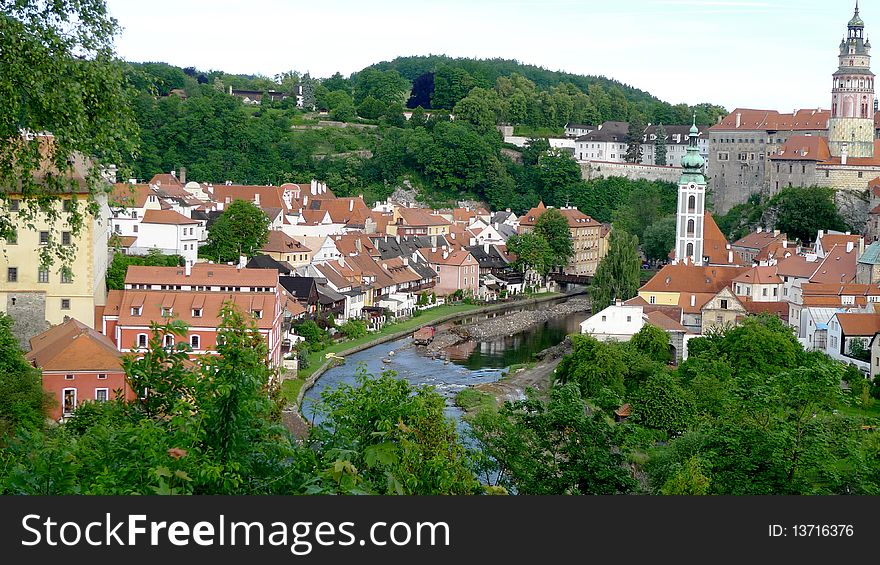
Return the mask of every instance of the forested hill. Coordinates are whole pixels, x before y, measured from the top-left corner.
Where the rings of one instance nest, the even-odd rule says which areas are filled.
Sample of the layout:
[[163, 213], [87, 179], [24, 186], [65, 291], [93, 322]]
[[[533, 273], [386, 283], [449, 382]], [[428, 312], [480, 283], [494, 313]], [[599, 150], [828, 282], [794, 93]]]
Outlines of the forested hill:
[[[500, 77], [509, 78], [515, 74], [532, 82], [538, 91], [549, 91], [565, 85], [572, 85], [582, 92], [589, 95], [599, 92], [595, 87], [600, 87], [610, 98], [609, 102], [616, 103], [615, 108], [597, 108], [600, 119], [626, 120], [629, 116], [622, 116], [622, 106], [626, 106], [626, 113], [639, 112], [641, 120], [651, 123], [684, 123], [690, 120], [693, 112], [697, 113], [697, 122], [709, 126], [717, 121], [717, 116], [727, 114], [725, 108], [707, 102], [693, 107], [683, 104], [673, 104], [661, 100], [647, 92], [603, 76], [578, 75], [562, 71], [555, 71], [513, 60], [497, 58], [487, 59], [455, 58], [442, 55], [400, 57], [375, 64], [367, 68], [383, 71], [393, 70], [413, 83], [413, 93], [407, 104], [411, 109], [419, 105], [425, 108], [439, 107], [452, 110], [452, 106], [443, 100], [439, 106], [431, 98], [436, 77], [464, 86], [466, 91], [473, 87], [496, 88]], [[604, 110], [614, 113], [606, 116], [601, 115]], [[625, 105], [620, 103], [621, 94], [626, 101]], [[594, 105], [602, 104], [600, 100], [595, 100]]]

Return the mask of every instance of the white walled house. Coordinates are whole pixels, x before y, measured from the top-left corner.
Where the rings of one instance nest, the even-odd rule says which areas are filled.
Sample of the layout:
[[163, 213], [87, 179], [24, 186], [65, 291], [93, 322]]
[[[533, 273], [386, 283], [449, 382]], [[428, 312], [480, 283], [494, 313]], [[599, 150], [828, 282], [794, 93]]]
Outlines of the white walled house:
[[777, 274], [775, 266], [758, 266], [751, 269], [733, 279], [734, 293], [739, 297], [748, 297], [754, 302], [779, 302], [783, 300], [784, 280]]
[[628, 341], [644, 326], [643, 307], [625, 305], [619, 302], [610, 306], [595, 314], [580, 324], [582, 334], [588, 334], [601, 341]]
[[833, 315], [828, 323], [828, 338], [825, 352], [831, 357], [840, 361], [853, 364], [866, 374], [870, 372], [870, 362], [855, 359], [849, 356], [853, 341], [857, 340], [861, 341], [864, 348], [870, 350], [871, 342], [876, 334], [880, 331], [880, 315], [872, 312], [865, 312], [861, 313], [837, 313]]
[[163, 254], [170, 255], [177, 254], [182, 256], [187, 263], [191, 265], [196, 262], [202, 228], [198, 220], [193, 220], [171, 210], [148, 210], [139, 223], [136, 243], [128, 250], [132, 254], [145, 254], [151, 249], [159, 249]]

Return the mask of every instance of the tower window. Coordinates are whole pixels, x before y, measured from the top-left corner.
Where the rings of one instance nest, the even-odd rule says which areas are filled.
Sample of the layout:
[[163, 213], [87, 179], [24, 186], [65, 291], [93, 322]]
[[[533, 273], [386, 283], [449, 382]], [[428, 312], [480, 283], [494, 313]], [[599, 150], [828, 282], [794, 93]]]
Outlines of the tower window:
[[695, 202], [696, 200], [694, 195], [690, 195], [688, 198], [688, 212], [693, 213], [695, 210]]

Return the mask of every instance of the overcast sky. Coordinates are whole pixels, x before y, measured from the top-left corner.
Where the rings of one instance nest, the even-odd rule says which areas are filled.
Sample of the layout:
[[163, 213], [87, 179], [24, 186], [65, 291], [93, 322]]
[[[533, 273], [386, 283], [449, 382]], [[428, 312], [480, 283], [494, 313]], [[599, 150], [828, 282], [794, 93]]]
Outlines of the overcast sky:
[[[837, 49], [855, 5], [851, 0], [438, 0], [252, 0], [107, 0], [108, 8], [124, 29], [116, 42], [118, 55], [130, 61], [162, 61], [183, 67], [272, 76], [286, 70], [308, 71], [317, 78], [339, 72], [346, 76], [373, 63], [411, 55], [444, 54], [455, 57], [504, 58], [578, 74], [603, 75], [647, 91], [670, 103], [712, 102], [729, 108], [746, 107], [790, 111], [796, 108], [829, 107], [831, 75], [837, 68]], [[869, 38], [876, 26], [880, 42], [880, 8], [863, 0], [861, 13]]]

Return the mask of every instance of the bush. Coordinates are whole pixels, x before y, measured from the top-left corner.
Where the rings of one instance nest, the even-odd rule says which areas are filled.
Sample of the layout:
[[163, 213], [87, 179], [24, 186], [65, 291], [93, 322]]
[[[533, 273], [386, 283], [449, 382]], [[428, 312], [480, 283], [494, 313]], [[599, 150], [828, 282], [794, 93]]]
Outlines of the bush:
[[349, 340], [356, 339], [367, 335], [367, 331], [365, 322], [358, 320], [349, 320], [339, 328], [340, 332]]

